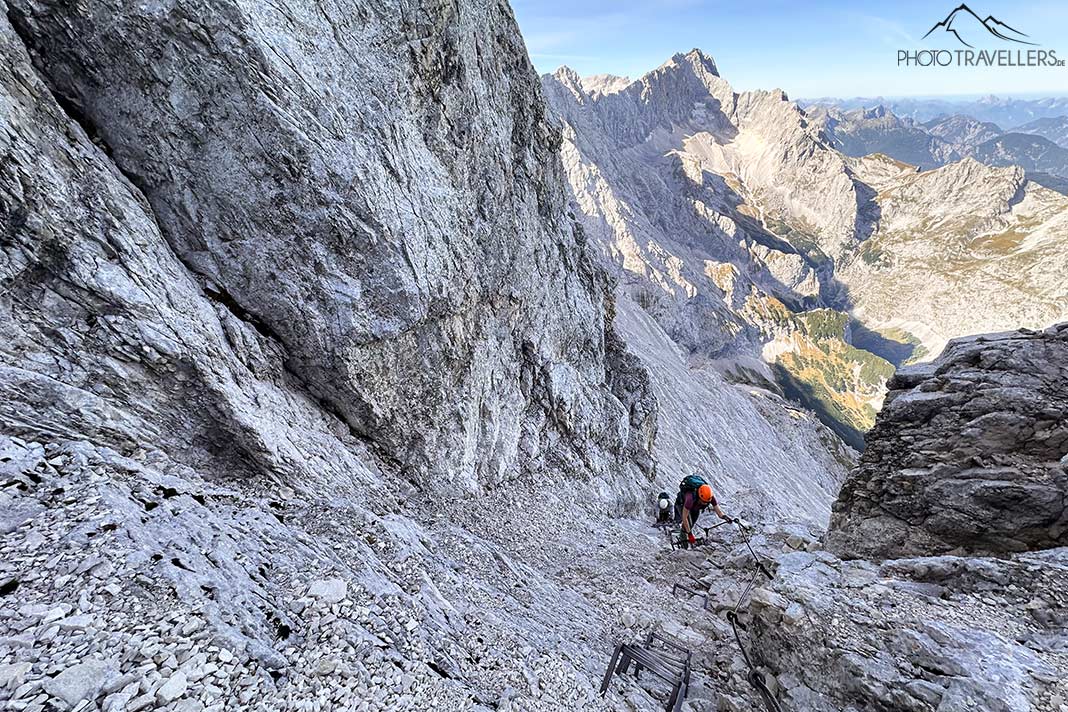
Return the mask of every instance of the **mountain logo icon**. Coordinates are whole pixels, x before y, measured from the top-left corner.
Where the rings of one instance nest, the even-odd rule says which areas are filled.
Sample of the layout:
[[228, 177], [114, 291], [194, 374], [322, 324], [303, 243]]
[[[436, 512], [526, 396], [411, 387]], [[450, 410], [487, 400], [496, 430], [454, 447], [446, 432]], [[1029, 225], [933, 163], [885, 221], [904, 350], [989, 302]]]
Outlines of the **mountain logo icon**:
[[976, 41], [976, 37], [982, 38], [984, 31], [1000, 40], [1029, 45], [1036, 45], [1036, 43], [1027, 41], [1028, 35], [1015, 29], [991, 15], [982, 20], [967, 4], [962, 4], [956, 8], [943, 20], [935, 24], [922, 38], [925, 39], [940, 29], [952, 35], [962, 44], [970, 48], [975, 47], [968, 40]]

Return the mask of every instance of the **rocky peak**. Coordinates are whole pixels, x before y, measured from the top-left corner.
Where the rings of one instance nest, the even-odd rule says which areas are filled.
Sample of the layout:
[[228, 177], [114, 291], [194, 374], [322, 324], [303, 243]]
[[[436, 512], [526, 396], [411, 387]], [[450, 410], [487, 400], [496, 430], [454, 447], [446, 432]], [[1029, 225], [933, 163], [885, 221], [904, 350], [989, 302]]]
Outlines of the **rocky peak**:
[[889, 114], [892, 115], [884, 105], [881, 104], [869, 109], [862, 110], [861, 114], [864, 119], [880, 119], [885, 117]]
[[[670, 131], [691, 121], [696, 106], [708, 106], [709, 113], [717, 117], [734, 110], [734, 95], [728, 83], [718, 77], [712, 59], [698, 50], [676, 55], [660, 66], [634, 81], [606, 75], [582, 79], [571, 69], [563, 67], [552, 74], [543, 76], [543, 87], [556, 111], [572, 126], [584, 121], [598, 123], [597, 132], [610, 135], [621, 144], [632, 146], [645, 141], [652, 132], [658, 129]], [[577, 110], [583, 107], [591, 108], [580, 120]]]
[[936, 361], [902, 369], [889, 383], [890, 390], [860, 462], [843, 487], [835, 503], [827, 547], [842, 557], [893, 558], [946, 553], [961, 554], [1020, 552], [1068, 545], [1068, 508], [1065, 501], [1068, 479], [1068, 322], [1043, 331], [1020, 331], [953, 340]]
[[931, 134], [954, 145], [959, 150], [969, 150], [982, 143], [998, 136], [1003, 132], [996, 124], [989, 122], [982, 122], [971, 117], [959, 114], [943, 117], [924, 123], [923, 127]]
[[583, 99], [586, 93], [586, 90], [583, 84], [583, 80], [575, 70], [568, 66], [563, 65], [550, 75], [562, 86], [572, 92], [577, 99]]
[[1025, 172], [1020, 166], [991, 166], [983, 163], [971, 157], [965, 157], [960, 160], [939, 168], [937, 172], [948, 179], [963, 184], [972, 179], [979, 179], [996, 178], [1008, 181], [1017, 187], [1021, 185], [1025, 179]]
[[633, 82], [629, 77], [606, 74], [599, 74], [581, 78], [581, 85], [586, 92], [591, 95], [601, 95], [617, 93], [623, 90]]
[[672, 61], [679, 63], [684, 63], [688, 64], [698, 71], [707, 74], [718, 77], [720, 76], [714, 58], [697, 47], [684, 54], [680, 53], [673, 56]]
[[710, 94], [727, 106], [730, 102], [725, 98], [731, 94], [730, 86], [721, 79], [713, 59], [702, 51], [695, 49], [687, 53], [678, 53], [666, 62], [642, 77], [634, 86], [641, 84], [640, 95], [647, 104], [657, 107], [675, 104], [683, 105], [687, 103], [705, 100]]

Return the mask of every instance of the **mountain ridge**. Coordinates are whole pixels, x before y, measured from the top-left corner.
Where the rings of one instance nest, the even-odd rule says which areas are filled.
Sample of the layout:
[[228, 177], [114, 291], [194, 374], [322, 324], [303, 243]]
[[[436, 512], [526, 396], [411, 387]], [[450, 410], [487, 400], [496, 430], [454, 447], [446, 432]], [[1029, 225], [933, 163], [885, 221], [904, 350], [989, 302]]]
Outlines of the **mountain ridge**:
[[827, 97], [812, 99], [803, 97], [797, 101], [804, 107], [816, 104], [833, 105], [845, 111], [882, 104], [899, 116], [924, 122], [956, 114], [971, 116], [977, 120], [992, 122], [1007, 130], [1041, 118], [1062, 116], [1068, 114], [1068, 96], [1052, 96], [1036, 99], [989, 95], [976, 99], [889, 97], [861, 97], [845, 98]]
[[[856, 432], [870, 422], [878, 405], [884, 356], [898, 360], [936, 354], [952, 336], [1012, 326], [989, 298], [977, 297], [988, 311], [980, 317], [952, 293], [965, 285], [954, 271], [978, 276], [971, 261], [958, 259], [947, 242], [944, 256], [916, 236], [934, 236], [935, 224], [916, 220], [916, 216], [946, 212], [945, 222], [965, 244], [1000, 244], [1001, 233], [1025, 225], [1027, 232], [1050, 220], [1053, 243], [1067, 200], [1039, 188], [1018, 169], [993, 169], [958, 154], [917, 124], [881, 108], [856, 114], [864, 122], [883, 122], [922, 138], [932, 155], [932, 170], [921, 173], [907, 163], [843, 156], [826, 139], [836, 126], [820, 122], [811, 109], [801, 110], [781, 92], [735, 92], [723, 78], [702, 71], [701, 63], [676, 57], [609, 97], [560, 91], [560, 74], [542, 76], [548, 99], [564, 124], [564, 156], [577, 214], [611, 272], [621, 281], [617, 290], [653, 314], [672, 338], [720, 369], [755, 358], [772, 368], [762, 376], [801, 399], [857, 447]], [[948, 270], [925, 287], [910, 279], [910, 288], [949, 300], [944, 306], [922, 309], [893, 284], [919, 268], [912, 256], [922, 254]], [[830, 340], [813, 337], [805, 322], [822, 309], [838, 310], [860, 324], [843, 326]], [[1037, 306], [1038, 322], [1056, 319], [1067, 307], [1048, 291], [1014, 291], [1015, 298]], [[1006, 256], [986, 248], [974, 265], [1037, 259], [1037, 252]], [[1040, 268], [1042, 285], [1054, 283], [1057, 260]], [[851, 368], [873, 380], [864, 384], [844, 376]], [[875, 352], [853, 349], [854, 332]], [[672, 101], [660, 104], [665, 84], [672, 86]], [[970, 136], [982, 136], [981, 128], [956, 127]], [[1045, 236], [1033, 246], [1050, 244]]]
[[[881, 104], [875, 109], [855, 109], [844, 112], [832, 106], [810, 105], [805, 110], [826, 134], [830, 143], [849, 155], [858, 157], [871, 153], [883, 153], [926, 170], [965, 157], [975, 158], [993, 166], [1021, 165], [1026, 168], [1035, 180], [1057, 190], [1064, 179], [1068, 178], [1068, 154], [1065, 149], [1042, 135], [1042, 128], [1028, 132], [1004, 131], [995, 124], [959, 114], [938, 118], [922, 123], [898, 116]], [[1057, 119], [1042, 119], [1039, 127], [1057, 127]], [[1053, 176], [1052, 181], [1043, 176]]]

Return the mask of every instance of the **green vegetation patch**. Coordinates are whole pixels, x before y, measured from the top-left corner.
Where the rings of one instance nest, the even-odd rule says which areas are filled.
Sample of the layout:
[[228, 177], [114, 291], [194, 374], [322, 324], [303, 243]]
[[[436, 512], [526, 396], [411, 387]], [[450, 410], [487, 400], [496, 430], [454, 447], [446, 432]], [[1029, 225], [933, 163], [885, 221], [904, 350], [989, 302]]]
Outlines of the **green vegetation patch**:
[[799, 321], [802, 325], [806, 334], [815, 339], [845, 339], [845, 332], [849, 319], [847, 314], [830, 309], [819, 309], [801, 313], [797, 315]]
[[876, 415], [874, 404], [881, 398], [886, 381], [894, 374], [895, 368], [892, 363], [868, 351], [856, 347], [844, 340], [849, 316], [832, 310], [815, 310], [797, 316], [810, 336], [801, 340], [796, 349], [782, 354], [774, 366], [774, 371], [784, 393], [812, 410], [847, 443], [858, 449], [863, 449], [863, 434], [873, 426]]
[[859, 249], [859, 255], [862, 261], [870, 266], [879, 267], [890, 266], [891, 262], [890, 258], [886, 251], [879, 246], [875, 238], [872, 238], [862, 244]]

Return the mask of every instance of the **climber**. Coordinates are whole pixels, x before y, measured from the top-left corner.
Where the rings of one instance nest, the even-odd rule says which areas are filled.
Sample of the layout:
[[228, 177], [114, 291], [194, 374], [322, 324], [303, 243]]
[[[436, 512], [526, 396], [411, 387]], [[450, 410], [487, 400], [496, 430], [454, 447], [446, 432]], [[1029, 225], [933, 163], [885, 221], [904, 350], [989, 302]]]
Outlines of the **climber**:
[[692, 545], [696, 543], [696, 539], [693, 533], [693, 529], [702, 511], [708, 507], [712, 507], [717, 516], [726, 522], [736, 521], [724, 513], [718, 504], [710, 486], [703, 477], [695, 473], [684, 478], [680, 484], [679, 492], [676, 497], [674, 506], [675, 522], [681, 525], [680, 543]]
[[672, 522], [672, 512], [670, 495], [666, 492], [660, 492], [657, 498], [657, 520], [654, 526], [661, 527], [670, 526]]

